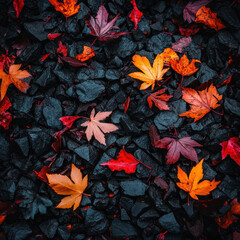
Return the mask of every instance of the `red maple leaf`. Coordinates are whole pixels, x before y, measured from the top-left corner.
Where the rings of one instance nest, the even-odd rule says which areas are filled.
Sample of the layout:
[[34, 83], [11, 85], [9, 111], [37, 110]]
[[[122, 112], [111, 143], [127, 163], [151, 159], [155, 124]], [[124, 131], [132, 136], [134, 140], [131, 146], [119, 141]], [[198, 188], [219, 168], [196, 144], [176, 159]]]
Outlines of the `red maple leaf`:
[[73, 124], [76, 120], [80, 118], [79, 116], [65, 116], [63, 117], [62, 117], [58, 120], [61, 120], [63, 124], [69, 128], [71, 128]]
[[149, 94], [149, 98], [148, 96], [147, 100], [149, 104], [149, 107], [152, 108], [152, 104], [154, 101], [155, 106], [161, 110], [168, 110], [170, 109], [167, 103], [165, 102], [168, 101], [171, 97], [172, 99], [172, 95], [162, 94], [164, 93], [166, 89], [162, 89], [154, 93]]
[[33, 171], [35, 176], [41, 180], [47, 183], [48, 183], [48, 180], [46, 175], [47, 173], [51, 173], [50, 167], [49, 166], [45, 166], [38, 172], [34, 170]]
[[141, 18], [143, 14], [137, 7], [135, 0], [131, 0], [131, 4], [133, 5], [133, 9], [130, 14], [129, 16], [131, 20], [134, 24], [135, 27], [134, 28], [136, 31], [138, 24], [139, 21], [140, 23], [141, 19]]
[[114, 29], [120, 29], [116, 26], [114, 26], [119, 16], [119, 14], [116, 15], [113, 19], [108, 22], [108, 13], [106, 9], [103, 5], [101, 5], [97, 13], [97, 15], [95, 19], [91, 16], [88, 14], [85, 20], [85, 21], [91, 32], [90, 34], [97, 37], [101, 41], [105, 41], [112, 40], [112, 39], [120, 37], [122, 35], [130, 33], [128, 32], [121, 32], [111, 31]]
[[132, 154], [128, 153], [123, 149], [119, 152], [117, 159], [112, 159], [109, 161], [105, 163], [100, 164], [100, 165], [107, 166], [113, 171], [122, 171], [122, 170], [129, 174], [132, 173], [134, 173], [136, 170], [136, 166], [138, 165], [139, 161], [137, 161], [135, 157]]
[[222, 159], [225, 159], [227, 156], [228, 154], [239, 166], [240, 164], [240, 142], [238, 137], [233, 137], [227, 141], [220, 143], [220, 144], [222, 147]]
[[9, 127], [10, 122], [11, 124], [12, 118], [11, 113], [7, 112], [6, 111], [11, 107], [11, 103], [8, 97], [6, 95], [3, 100], [0, 103], [0, 126], [3, 126], [5, 130], [6, 129], [10, 128]]
[[16, 17], [19, 18], [20, 13], [24, 5], [24, 1], [22, 0], [14, 0], [13, 2], [13, 6], [16, 12]]
[[53, 40], [60, 36], [62, 34], [60, 33], [56, 33], [52, 34], [50, 32], [47, 36], [49, 40]]

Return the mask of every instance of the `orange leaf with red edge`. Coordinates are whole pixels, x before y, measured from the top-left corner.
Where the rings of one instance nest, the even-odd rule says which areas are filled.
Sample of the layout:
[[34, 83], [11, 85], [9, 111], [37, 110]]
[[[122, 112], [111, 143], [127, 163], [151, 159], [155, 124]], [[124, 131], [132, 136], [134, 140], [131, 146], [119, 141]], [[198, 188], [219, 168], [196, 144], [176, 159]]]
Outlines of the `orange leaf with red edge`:
[[78, 6], [76, 0], [63, 0], [63, 2], [59, 2], [58, 0], [49, 0], [49, 1], [55, 8], [55, 10], [60, 12], [67, 18], [79, 12], [80, 7], [80, 3]]
[[219, 144], [222, 146], [222, 159], [225, 159], [227, 156], [228, 154], [240, 167], [240, 142], [238, 137], [233, 137], [226, 141]]
[[104, 166], [108, 166], [111, 170], [112, 171], [122, 171], [122, 170], [129, 174], [132, 173], [134, 173], [136, 170], [136, 166], [138, 165], [139, 161], [137, 161], [135, 157], [132, 154], [128, 153], [123, 149], [119, 152], [117, 159], [111, 159], [110, 161], [100, 164], [100, 165]]
[[180, 114], [181, 117], [185, 116], [189, 118], [195, 118], [194, 122], [198, 121], [200, 119], [213, 109], [214, 109], [220, 106], [218, 102], [222, 99], [222, 95], [219, 95], [217, 91], [216, 87], [211, 84], [210, 87], [198, 92], [196, 90], [189, 88], [182, 88], [182, 90], [183, 100], [184, 100], [190, 104], [191, 109], [188, 111]]
[[95, 56], [94, 49], [90, 47], [86, 46], [84, 46], [84, 49], [82, 54], [79, 54], [74, 57], [82, 62], [86, 61], [91, 58]]
[[134, 28], [136, 31], [138, 24], [139, 21], [140, 23], [141, 19], [141, 18], [143, 14], [137, 7], [135, 0], [131, 0], [131, 4], [133, 5], [133, 9], [130, 14], [129, 16], [131, 20], [134, 24], [135, 27]]
[[197, 69], [195, 65], [196, 62], [201, 63], [201, 61], [194, 59], [193, 58], [190, 64], [189, 60], [185, 54], [184, 54], [182, 58], [178, 61], [179, 60], [172, 60], [170, 61], [172, 69], [178, 73], [179, 74], [183, 76], [187, 76], [191, 75], [197, 71], [198, 71], [198, 67]]
[[170, 61], [173, 60], [177, 60], [178, 62], [179, 58], [177, 54], [174, 50], [170, 48], [167, 48], [159, 55], [163, 58], [164, 64], [169, 65]]
[[150, 108], [152, 108], [152, 104], [154, 103], [156, 107], [160, 110], [168, 110], [170, 109], [167, 103], [165, 102], [167, 101], [174, 96], [165, 94], [164, 95], [165, 89], [162, 89], [154, 93], [149, 94], [149, 98], [148, 96], [147, 100]]
[[153, 91], [155, 84], [156, 81], [158, 81], [162, 80], [163, 76], [169, 69], [170, 68], [167, 68], [163, 69], [164, 65], [164, 61], [163, 57], [159, 54], [158, 54], [155, 59], [153, 63], [153, 68], [151, 65], [148, 59], [144, 56], [143, 57], [139, 55], [134, 55], [132, 59], [133, 60], [133, 64], [143, 72], [138, 72], [130, 73], [129, 75], [130, 77], [138, 79], [145, 82], [141, 84], [140, 90], [143, 90], [151, 86]]
[[14, 84], [21, 92], [26, 93], [27, 89], [30, 87], [28, 83], [21, 80], [19, 79], [23, 79], [31, 76], [32, 75], [25, 70], [20, 70], [21, 64], [17, 64], [17, 65], [14, 64], [9, 67], [9, 72], [8, 74], [6, 73], [2, 70], [0, 70], [0, 79], [2, 79], [1, 86], [1, 101], [5, 97], [8, 87], [10, 84]]
[[203, 23], [204, 24], [210, 28], [215, 29], [217, 31], [221, 30], [222, 29], [226, 28], [226, 27], [218, 17], [217, 19], [217, 13], [214, 13], [210, 10], [211, 9], [204, 6], [197, 11], [196, 16], [195, 22], [199, 23]]
[[189, 177], [178, 165], [178, 175], [177, 175], [180, 182], [176, 183], [178, 187], [189, 193], [190, 196], [194, 199], [198, 200], [197, 194], [198, 195], [202, 196], [209, 195], [211, 191], [215, 189], [220, 182], [221, 181], [215, 181], [215, 179], [212, 181], [206, 180], [199, 182], [203, 177], [203, 170], [202, 166], [203, 162], [203, 158], [195, 167], [193, 167], [189, 175]]
[[46, 174], [46, 175], [48, 179], [49, 185], [57, 194], [66, 195], [68, 195], [62, 199], [60, 203], [56, 208], [71, 208], [73, 205], [73, 210], [76, 210], [80, 204], [82, 197], [84, 191], [87, 186], [88, 182], [88, 175], [87, 175], [83, 178], [82, 179], [82, 174], [80, 170], [73, 164], [72, 163], [71, 173], [70, 175], [71, 179], [65, 175], [55, 174]]

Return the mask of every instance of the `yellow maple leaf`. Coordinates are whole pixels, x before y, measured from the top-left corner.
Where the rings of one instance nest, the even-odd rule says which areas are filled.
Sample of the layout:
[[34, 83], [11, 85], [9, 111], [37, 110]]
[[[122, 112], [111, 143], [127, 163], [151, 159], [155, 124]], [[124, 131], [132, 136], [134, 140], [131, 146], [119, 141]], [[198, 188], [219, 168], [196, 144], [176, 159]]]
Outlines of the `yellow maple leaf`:
[[81, 201], [82, 197], [84, 191], [87, 186], [88, 179], [88, 175], [87, 175], [83, 178], [82, 179], [82, 174], [80, 170], [73, 164], [72, 163], [71, 175], [70, 173], [71, 179], [65, 175], [55, 174], [46, 174], [50, 187], [57, 193], [63, 195], [69, 195], [66, 197], [64, 197], [56, 208], [71, 208], [73, 205], [73, 210], [77, 209]]
[[144, 82], [141, 86], [139, 90], [143, 90], [151, 86], [153, 91], [155, 84], [156, 81], [158, 81], [162, 80], [163, 76], [169, 69], [170, 68], [167, 68], [163, 69], [164, 65], [164, 60], [160, 54], [158, 54], [155, 59], [153, 63], [153, 67], [151, 67], [151, 65], [149, 61], [145, 56], [143, 57], [139, 55], [134, 55], [132, 59], [133, 60], [133, 64], [143, 72], [138, 72], [130, 73], [129, 75], [130, 77], [138, 79]]
[[189, 193], [190, 196], [194, 199], [198, 200], [197, 194], [198, 195], [202, 195], [202, 196], [210, 194], [211, 191], [215, 189], [220, 182], [221, 181], [215, 181], [215, 178], [213, 181], [205, 180], [199, 183], [199, 182], [203, 177], [203, 170], [202, 166], [203, 162], [204, 158], [194, 167], [193, 167], [188, 178], [187, 174], [178, 166], [178, 175], [177, 175], [180, 182], [176, 183], [178, 187]]

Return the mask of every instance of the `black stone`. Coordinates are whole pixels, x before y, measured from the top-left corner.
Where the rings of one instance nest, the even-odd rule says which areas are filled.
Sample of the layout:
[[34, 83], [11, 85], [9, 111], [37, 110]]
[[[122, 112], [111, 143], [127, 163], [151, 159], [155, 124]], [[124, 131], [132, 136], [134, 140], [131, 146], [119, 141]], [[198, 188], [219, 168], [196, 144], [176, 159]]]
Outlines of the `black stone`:
[[44, 27], [44, 22], [36, 21], [33, 22], [25, 23], [24, 24], [25, 29], [40, 41], [48, 40], [47, 39], [47, 32], [45, 32]]
[[55, 218], [50, 220], [46, 221], [40, 224], [39, 227], [43, 233], [44, 233], [47, 238], [52, 239], [55, 235], [57, 231], [59, 223], [58, 225], [58, 223]]
[[218, 76], [217, 72], [209, 67], [208, 67], [206, 63], [202, 62], [200, 68], [197, 73], [197, 78], [200, 83], [204, 83], [213, 78]]
[[14, 240], [23, 240], [28, 239], [29, 236], [32, 232], [31, 228], [29, 226], [26, 222], [23, 221], [23, 222], [10, 225], [7, 234], [7, 238], [5, 239]]
[[15, 139], [15, 143], [17, 144], [21, 151], [24, 156], [27, 157], [29, 153], [29, 142], [27, 137], [23, 137], [21, 138]]
[[131, 213], [133, 217], [138, 217], [139, 214], [146, 209], [150, 207], [149, 206], [147, 203], [143, 202], [136, 202], [133, 206], [131, 210]]
[[121, 181], [120, 184], [120, 185], [123, 190], [123, 193], [129, 196], [143, 196], [148, 188], [148, 186], [146, 184], [139, 180], [129, 180], [125, 181]]
[[95, 147], [91, 145], [83, 145], [79, 147], [74, 149], [73, 151], [76, 153], [82, 158], [90, 163], [91, 165], [95, 165], [96, 162], [98, 158], [98, 153]]
[[113, 237], [120, 237], [125, 238], [129, 237], [130, 238], [137, 237], [137, 231], [134, 226], [129, 223], [121, 221], [119, 219], [115, 219], [112, 221], [111, 228], [111, 233]]
[[177, 233], [181, 232], [180, 231], [180, 226], [176, 220], [174, 214], [172, 213], [168, 213], [170, 214], [167, 214], [159, 218], [159, 222], [161, 226], [165, 229], [170, 232]]
[[227, 111], [232, 113], [238, 116], [239, 118], [240, 116], [240, 103], [234, 99], [229, 98], [225, 98], [224, 105], [224, 107]]
[[56, 78], [52, 72], [51, 68], [49, 67], [45, 69], [41, 74], [35, 81], [38, 85], [42, 87], [47, 87], [45, 86], [51, 85], [55, 83], [56, 83]]
[[123, 36], [120, 40], [119, 45], [117, 51], [118, 56], [122, 58], [125, 58], [129, 56], [134, 53], [137, 48], [137, 44], [129, 39], [130, 38], [124, 37]]
[[172, 39], [170, 35], [168, 34], [162, 33], [157, 34], [159, 35], [154, 35], [148, 42], [147, 47], [148, 51], [153, 51], [155, 55], [163, 52], [165, 48], [167, 48], [171, 47], [172, 43]]
[[5, 138], [0, 135], [0, 145], [1, 159], [4, 161], [8, 160], [10, 157], [10, 148], [9, 143]]

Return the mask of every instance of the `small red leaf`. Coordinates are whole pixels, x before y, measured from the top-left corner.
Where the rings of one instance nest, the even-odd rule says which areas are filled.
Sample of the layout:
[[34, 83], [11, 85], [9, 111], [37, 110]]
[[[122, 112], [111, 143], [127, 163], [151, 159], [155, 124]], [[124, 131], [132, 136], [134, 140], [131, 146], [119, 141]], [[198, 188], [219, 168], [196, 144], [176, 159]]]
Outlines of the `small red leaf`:
[[133, 22], [135, 27], [134, 28], [136, 31], [138, 24], [138, 22], [142, 21], [141, 20], [141, 16], [142, 18], [143, 13], [137, 8], [135, 0], [132, 0], [131, 2], [133, 6], [133, 10], [131, 12], [129, 16], [132, 22]]
[[151, 142], [151, 143], [155, 148], [157, 145], [160, 140], [160, 135], [159, 137], [158, 131], [155, 125], [152, 124], [149, 129], [149, 134]]
[[56, 33], [52, 34], [50, 32], [47, 36], [49, 40], [53, 40], [60, 36], [62, 34], [60, 33]]
[[64, 116], [66, 117], [62, 117], [58, 120], [61, 120], [63, 124], [69, 128], [71, 128], [73, 124], [76, 120], [80, 118], [79, 116]]
[[48, 180], [46, 175], [47, 173], [51, 173], [51, 171], [49, 166], [45, 166], [39, 171], [41, 172], [38, 172], [34, 170], [33, 171], [35, 176], [39, 178], [41, 180], [47, 183], [48, 183]]
[[160, 177], [158, 175], [156, 178], [155, 176], [154, 182], [157, 186], [164, 190], [167, 190], [169, 187], [166, 181]]
[[3, 100], [0, 103], [0, 126], [4, 127], [4, 129], [8, 129], [9, 127], [10, 122], [11, 124], [12, 118], [11, 113], [7, 112], [6, 112], [11, 106], [11, 104], [9, 99], [6, 95]]
[[57, 53], [59, 53], [63, 55], [65, 58], [67, 55], [67, 49], [65, 45], [63, 45], [61, 41], [57, 42], [59, 43], [59, 46], [57, 50]]
[[130, 101], [130, 97], [128, 96], [126, 100], [122, 105], [124, 106], [124, 113], [126, 114], [127, 111], [129, 106]]
[[86, 67], [91, 67], [89, 66], [85, 63], [83, 63], [75, 58], [73, 57], [69, 57], [65, 56], [67, 57], [61, 57], [60, 55], [60, 59], [72, 66], [75, 67], [85, 66]]
[[42, 62], [46, 60], [51, 54], [52, 53], [47, 53], [46, 55], [45, 53], [41, 59]]
[[13, 6], [16, 12], [16, 17], [19, 18], [20, 12], [21, 12], [24, 5], [24, 1], [22, 0], [14, 0], [13, 2]]
[[155, 106], [161, 110], [168, 110], [170, 109], [166, 102], [167, 101], [171, 98], [172, 98], [172, 95], [163, 94], [165, 91], [165, 89], [162, 89], [154, 93], [149, 94], [149, 98], [148, 96], [147, 100], [149, 104], [149, 107], [152, 108], [152, 102], [154, 102]]
[[105, 163], [99, 164], [103, 166], [107, 166], [113, 171], [122, 171], [122, 170], [129, 174], [132, 173], [134, 173], [136, 171], [136, 167], [139, 162], [136, 159], [133, 155], [128, 153], [123, 149], [119, 152], [117, 159], [112, 159], [109, 161]]

